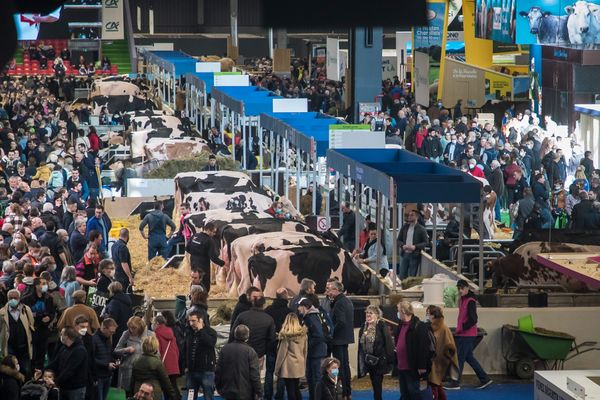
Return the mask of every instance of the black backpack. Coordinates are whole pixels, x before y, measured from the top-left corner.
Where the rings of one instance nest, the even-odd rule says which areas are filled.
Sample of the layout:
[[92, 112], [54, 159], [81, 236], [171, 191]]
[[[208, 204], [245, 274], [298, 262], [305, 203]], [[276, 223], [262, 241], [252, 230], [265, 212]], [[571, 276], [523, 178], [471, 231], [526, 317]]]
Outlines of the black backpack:
[[319, 308], [319, 312], [317, 315], [321, 324], [326, 343], [332, 342], [334, 335], [334, 327], [333, 322], [329, 315], [325, 312]]

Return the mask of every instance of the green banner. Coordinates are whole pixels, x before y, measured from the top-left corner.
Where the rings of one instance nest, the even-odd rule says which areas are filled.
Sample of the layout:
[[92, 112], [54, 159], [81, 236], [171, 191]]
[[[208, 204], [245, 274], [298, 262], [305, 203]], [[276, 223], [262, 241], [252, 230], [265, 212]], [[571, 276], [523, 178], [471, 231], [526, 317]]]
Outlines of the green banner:
[[370, 130], [371, 126], [367, 124], [334, 124], [336, 125], [331, 125], [329, 126], [330, 130]]

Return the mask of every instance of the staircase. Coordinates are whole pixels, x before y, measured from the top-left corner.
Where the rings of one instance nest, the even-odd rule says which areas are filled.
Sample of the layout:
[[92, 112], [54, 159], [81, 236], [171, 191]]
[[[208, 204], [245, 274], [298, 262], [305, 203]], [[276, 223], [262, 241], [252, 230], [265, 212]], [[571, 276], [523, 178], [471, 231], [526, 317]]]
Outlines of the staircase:
[[128, 46], [126, 40], [117, 40], [108, 42], [102, 41], [102, 57], [107, 56], [109, 59], [112, 65], [117, 65], [119, 74], [127, 74], [131, 73], [131, 64]]

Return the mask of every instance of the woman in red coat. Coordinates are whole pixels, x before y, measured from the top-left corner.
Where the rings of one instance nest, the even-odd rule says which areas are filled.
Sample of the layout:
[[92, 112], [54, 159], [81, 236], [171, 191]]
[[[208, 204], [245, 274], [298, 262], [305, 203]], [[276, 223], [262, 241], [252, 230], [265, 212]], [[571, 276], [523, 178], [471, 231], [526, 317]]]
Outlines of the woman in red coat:
[[100, 146], [100, 141], [99, 137], [96, 132], [96, 129], [92, 126], [90, 126], [88, 135], [88, 139], [90, 143], [90, 149], [95, 153], [99, 152]]
[[172, 329], [166, 325], [166, 321], [165, 317], [159, 314], [154, 318], [154, 333], [158, 340], [159, 344], [160, 357], [162, 361], [168, 376], [179, 400], [181, 397], [176, 381], [180, 374], [179, 363], [179, 351], [176, 338]]

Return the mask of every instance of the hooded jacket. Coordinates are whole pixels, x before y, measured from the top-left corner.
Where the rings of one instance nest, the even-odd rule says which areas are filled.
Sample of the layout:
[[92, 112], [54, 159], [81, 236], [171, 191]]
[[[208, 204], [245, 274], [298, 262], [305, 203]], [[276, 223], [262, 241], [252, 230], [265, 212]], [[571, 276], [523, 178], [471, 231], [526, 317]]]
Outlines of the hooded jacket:
[[306, 359], [308, 350], [307, 334], [303, 331], [289, 335], [280, 333], [279, 338], [279, 343], [274, 373], [281, 378], [301, 378], [305, 376]]
[[20, 399], [20, 389], [25, 379], [23, 375], [15, 369], [10, 367], [6, 365], [0, 365], [0, 393], [2, 393], [2, 397], [6, 399], [12, 399], [16, 400]]

